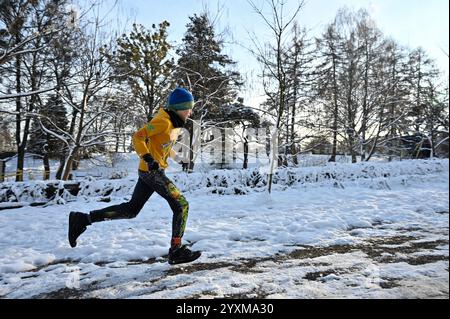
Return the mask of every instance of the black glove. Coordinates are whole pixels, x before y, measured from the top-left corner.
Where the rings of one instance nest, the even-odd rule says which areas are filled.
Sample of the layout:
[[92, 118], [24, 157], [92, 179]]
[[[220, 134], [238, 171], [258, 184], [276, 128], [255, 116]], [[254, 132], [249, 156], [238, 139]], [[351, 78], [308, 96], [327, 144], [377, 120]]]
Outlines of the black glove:
[[155, 171], [159, 169], [160, 168], [158, 162], [155, 161], [152, 156], [148, 153], [142, 156], [143, 159], [147, 164], [149, 171]]

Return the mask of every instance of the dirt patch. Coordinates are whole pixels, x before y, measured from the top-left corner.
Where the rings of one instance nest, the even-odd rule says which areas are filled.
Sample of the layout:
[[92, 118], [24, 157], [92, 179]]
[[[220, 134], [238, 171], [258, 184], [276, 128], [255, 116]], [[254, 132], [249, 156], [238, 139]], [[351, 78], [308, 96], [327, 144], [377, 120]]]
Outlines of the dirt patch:
[[322, 247], [304, 246], [303, 245], [304, 249], [295, 250], [288, 254], [284, 256], [278, 257], [282, 260], [289, 259], [311, 259], [329, 255], [334, 254], [344, 254], [352, 252], [358, 250], [358, 246], [346, 245], [332, 245], [334, 246]]
[[438, 262], [439, 261], [448, 261], [449, 257], [448, 256], [440, 255], [424, 255], [420, 256], [413, 256], [407, 259], [406, 262], [411, 265], [420, 265]]
[[206, 290], [208, 291], [203, 291], [203, 292], [199, 294], [195, 294], [191, 296], [185, 298], [188, 299], [198, 299], [208, 297], [216, 297], [217, 295], [218, 294], [214, 291], [210, 291]]
[[379, 246], [380, 245], [401, 245], [410, 241], [419, 239], [417, 237], [409, 236], [395, 236], [393, 237], [377, 237], [371, 238], [366, 240], [366, 242], [370, 244]]
[[61, 259], [57, 260], [54, 260], [54, 261], [47, 264], [41, 265], [35, 268], [36, 269], [29, 270], [29, 272], [38, 272], [42, 270], [46, 271], [45, 269], [52, 266], [58, 265], [73, 266], [78, 264], [79, 262], [79, 260], [66, 259]]
[[[448, 260], [448, 256], [432, 254], [421, 256], [397, 257], [396, 254], [407, 255], [422, 251], [433, 251], [439, 246], [448, 245], [449, 241], [444, 239], [432, 241], [412, 242], [412, 240], [417, 240], [417, 238], [400, 236], [401, 237], [381, 238], [376, 238], [368, 240], [369, 245], [362, 246], [360, 249], [376, 262], [387, 263], [406, 262], [412, 265], [421, 265], [435, 262], [441, 260]], [[386, 256], [387, 253], [391, 256]]]
[[145, 260], [129, 260], [127, 263], [127, 265], [133, 265], [144, 264], [148, 264], [150, 265], [159, 262], [166, 262], [166, 260], [167, 256], [163, 256], [164, 260], [161, 260], [156, 258], [152, 258]]
[[212, 270], [231, 267], [236, 265], [235, 263], [219, 262], [217, 263], [199, 263], [184, 265], [180, 265], [174, 266], [166, 272], [166, 275], [171, 276], [175, 276], [181, 274], [188, 274], [200, 271], [208, 270]]
[[234, 294], [227, 294], [222, 297], [225, 299], [265, 299], [270, 294], [259, 288], [250, 291]]
[[88, 293], [94, 289], [94, 287], [90, 286], [87, 287], [82, 289], [71, 289], [66, 287], [53, 292], [45, 293], [38, 295], [32, 298], [39, 299], [84, 299], [87, 293]]
[[265, 271], [258, 269], [253, 269], [258, 265], [256, 264], [265, 262], [269, 261], [273, 261], [276, 262], [277, 260], [276, 258], [272, 257], [269, 257], [265, 258], [254, 259], [248, 260], [250, 259], [241, 260], [240, 263], [231, 267], [231, 270], [241, 273], [262, 273]]
[[394, 288], [399, 287], [401, 286], [396, 279], [391, 278], [387, 278], [383, 277], [385, 278], [381, 278], [381, 280], [379, 283], [380, 287], [384, 289], [390, 289]]
[[272, 257], [267, 257], [265, 258], [245, 259], [241, 259], [234, 263], [228, 262], [206, 263], [197, 263], [184, 265], [180, 265], [174, 266], [165, 273], [170, 276], [174, 276], [180, 274], [189, 274], [200, 271], [209, 270], [213, 270], [223, 268], [229, 268], [233, 271], [243, 273], [261, 273], [265, 271], [257, 269], [253, 269], [260, 263], [268, 261], [276, 261], [276, 258]]

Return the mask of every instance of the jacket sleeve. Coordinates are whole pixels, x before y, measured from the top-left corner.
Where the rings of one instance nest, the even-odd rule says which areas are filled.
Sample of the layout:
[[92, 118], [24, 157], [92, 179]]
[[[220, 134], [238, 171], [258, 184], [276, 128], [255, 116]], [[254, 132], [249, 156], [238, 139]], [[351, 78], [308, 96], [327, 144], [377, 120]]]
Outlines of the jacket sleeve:
[[170, 157], [177, 162], [180, 162], [182, 160], [180, 156], [172, 149], [170, 151]]
[[[170, 158], [171, 158], [177, 162], [179, 162], [181, 161], [181, 157], [174, 151], [173, 147], [176, 143], [175, 141], [171, 149], [169, 154]], [[178, 137], [180, 133], [180, 129], [174, 129], [176, 136], [175, 140], [177, 140]]]
[[148, 139], [155, 135], [162, 133], [168, 129], [168, 123], [165, 122], [158, 119], [154, 119], [136, 132], [133, 136], [133, 144], [136, 151], [140, 158], [144, 155], [150, 153], [149, 148], [148, 150], [147, 143]]

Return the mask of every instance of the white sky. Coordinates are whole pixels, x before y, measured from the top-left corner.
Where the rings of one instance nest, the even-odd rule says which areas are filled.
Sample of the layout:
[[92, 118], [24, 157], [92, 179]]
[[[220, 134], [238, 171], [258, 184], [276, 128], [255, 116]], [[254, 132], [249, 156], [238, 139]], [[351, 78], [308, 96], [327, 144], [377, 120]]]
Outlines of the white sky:
[[[321, 33], [326, 25], [333, 20], [339, 8], [346, 6], [356, 9], [365, 8], [369, 11], [379, 27], [386, 36], [391, 36], [401, 44], [410, 48], [423, 47], [436, 62], [439, 68], [449, 74], [449, 60], [447, 55], [449, 51], [449, 0], [306, 0], [306, 4], [298, 16], [299, 24], [311, 30], [311, 35], [317, 35]], [[257, 35], [260, 40], [268, 39], [269, 32], [259, 17], [245, 0], [215, 0], [211, 1], [201, 0], [169, 0], [165, 1], [145, 0], [122, 0], [121, 5], [122, 14], [147, 27], [167, 19], [171, 24], [169, 31], [169, 39], [176, 44], [180, 43], [191, 15], [201, 13], [206, 7], [214, 14], [219, 6], [222, 10], [216, 25], [218, 31], [228, 28], [232, 35], [227, 38], [236, 41], [245, 46], [250, 46], [249, 32]], [[239, 69], [242, 74], [253, 71], [253, 76], [259, 72], [259, 68], [254, 58], [241, 46], [234, 44], [227, 44], [224, 50], [233, 59], [239, 63]], [[288, 7], [294, 8], [297, 1], [292, 0], [287, 0]], [[265, 0], [254, 0], [260, 6], [264, 5]]]

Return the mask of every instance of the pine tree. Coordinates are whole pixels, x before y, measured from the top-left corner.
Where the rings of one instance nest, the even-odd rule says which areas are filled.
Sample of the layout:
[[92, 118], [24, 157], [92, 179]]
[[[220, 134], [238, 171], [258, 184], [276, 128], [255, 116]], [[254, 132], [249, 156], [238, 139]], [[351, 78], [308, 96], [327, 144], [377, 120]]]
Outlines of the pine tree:
[[141, 110], [146, 116], [147, 120], [151, 119], [154, 112], [165, 102], [168, 92], [172, 85], [171, 75], [174, 69], [174, 59], [170, 58], [168, 54], [172, 47], [167, 38], [168, 34], [167, 30], [170, 25], [168, 21], [164, 21], [158, 25], [153, 24], [151, 30], [147, 30], [141, 25], [137, 24], [133, 24], [133, 29], [129, 35], [123, 34], [117, 41], [117, 51], [110, 54], [106, 51], [102, 52], [108, 57], [109, 61], [114, 67], [116, 71], [116, 79], [121, 83], [126, 83], [130, 87], [133, 94], [138, 99]]
[[[192, 118], [195, 120], [208, 121], [215, 123], [217, 117], [221, 116], [224, 107], [232, 102], [236, 97], [236, 88], [241, 85], [239, 72], [230, 70], [236, 63], [226, 55], [222, 53], [223, 42], [216, 37], [214, 28], [207, 14], [204, 13], [199, 16], [195, 15], [189, 18], [191, 22], [187, 24], [187, 30], [182, 41], [182, 45], [176, 51], [180, 57], [177, 63], [177, 70], [175, 74], [175, 78], [179, 86], [185, 87], [192, 92], [196, 103], [194, 109]], [[193, 160], [194, 156], [192, 151], [193, 145], [190, 146], [190, 159], [189, 170], [193, 169]], [[189, 122], [188, 128], [190, 135], [191, 144], [193, 141], [193, 127], [192, 122]]]
[[198, 118], [208, 112], [207, 118], [212, 118], [219, 113], [222, 106], [232, 102], [236, 96], [235, 88], [240, 82], [240, 76], [238, 72], [228, 70], [227, 68], [237, 64], [226, 55], [222, 53], [223, 42], [216, 37], [214, 27], [205, 12], [199, 16], [195, 15], [189, 18], [190, 22], [187, 26], [187, 30], [182, 41], [181, 47], [177, 49], [177, 53], [180, 57], [178, 61], [178, 69], [176, 73], [176, 79], [179, 85], [189, 88], [193, 94], [197, 103], [194, 112], [194, 118]]

